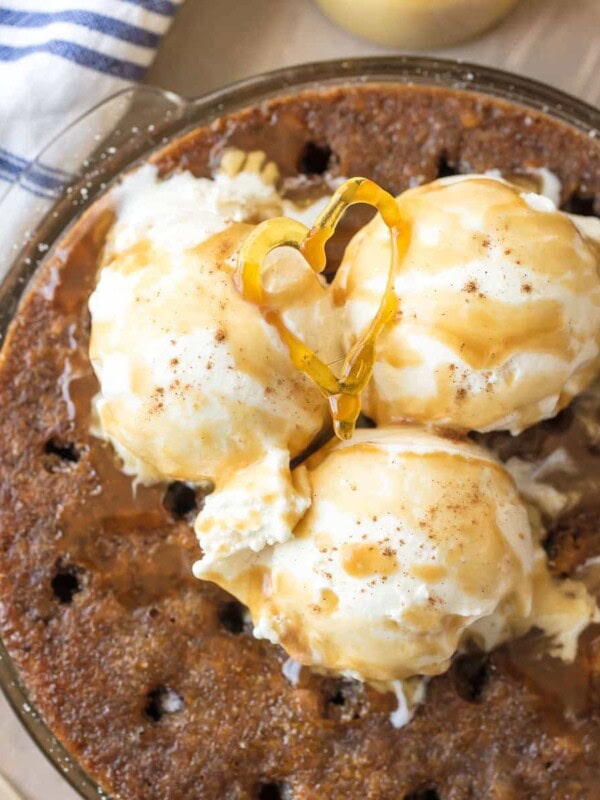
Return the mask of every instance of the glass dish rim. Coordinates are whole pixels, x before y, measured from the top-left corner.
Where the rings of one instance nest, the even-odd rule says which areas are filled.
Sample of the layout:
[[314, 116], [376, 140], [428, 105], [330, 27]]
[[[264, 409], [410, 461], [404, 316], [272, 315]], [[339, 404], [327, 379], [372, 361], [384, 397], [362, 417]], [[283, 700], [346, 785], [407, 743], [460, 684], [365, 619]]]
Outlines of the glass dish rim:
[[[182, 112], [170, 134], [180, 136], [193, 127], [208, 125], [219, 117], [277, 96], [284, 96], [310, 88], [324, 88], [336, 85], [358, 85], [384, 83], [416, 84], [486, 94], [548, 115], [595, 138], [600, 136], [600, 109], [542, 82], [494, 68], [456, 60], [408, 55], [404, 56], [383, 56], [328, 60], [286, 67], [248, 77], [196, 97], [187, 98], [157, 87], [143, 85], [126, 88], [112, 94], [75, 119], [47, 144], [32, 162], [33, 166], [40, 162], [46, 152], [78, 125], [118, 99], [126, 96], [155, 98], [169, 103]], [[33, 706], [0, 636], [0, 688], [25, 729], [45, 756], [82, 798], [109, 798], [57, 739]], [[52, 235], [46, 228], [40, 236], [38, 227], [13, 262], [0, 284], [0, 305], [12, 290], [16, 304], [26, 291], [31, 277], [46, 256], [39, 257], [28, 270], [24, 268], [26, 253], [31, 253], [38, 242], [60, 237], [104, 189], [102, 185], [89, 195], [87, 202], [61, 217]], [[146, 150], [113, 172], [109, 169], [106, 176], [113, 180], [126, 168], [149, 155], [159, 145]], [[12, 311], [0, 324], [2, 337], [12, 315]], [[10, 200], [11, 188], [0, 199], [0, 208]], [[45, 221], [59, 205], [58, 201], [48, 209]]]

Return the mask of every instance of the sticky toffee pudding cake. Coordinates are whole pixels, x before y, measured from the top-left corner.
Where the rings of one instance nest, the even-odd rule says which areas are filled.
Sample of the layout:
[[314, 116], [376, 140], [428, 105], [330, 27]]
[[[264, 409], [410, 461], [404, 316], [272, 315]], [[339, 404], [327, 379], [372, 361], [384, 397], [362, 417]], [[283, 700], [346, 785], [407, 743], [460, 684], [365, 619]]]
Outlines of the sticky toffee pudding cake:
[[[600, 411], [594, 307], [600, 242], [600, 142], [538, 111], [475, 93], [417, 86], [368, 85], [302, 92], [233, 114], [174, 140], [87, 210], [44, 261], [19, 306], [1, 353], [0, 634], [30, 697], [53, 732], [103, 789], [122, 800], [461, 800], [469, 798], [595, 798], [600, 796], [600, 645], [591, 600], [600, 548]], [[294, 370], [272, 324], [235, 288], [236, 254], [255, 225], [282, 214], [311, 225], [343, 178], [364, 175], [395, 195], [439, 178], [450, 180], [429, 191], [460, 193], [451, 175], [489, 173], [483, 182], [506, 203], [529, 196], [528, 213], [498, 215], [495, 224], [516, 226], [493, 236], [546, 236], [538, 214], [557, 214], [539, 194], [552, 175], [562, 209], [578, 216], [575, 224], [560, 216], [571, 244], [557, 238], [539, 285], [520, 284], [522, 302], [568, 303], [546, 283], [560, 280], [561, 291], [582, 294], [581, 316], [568, 305], [568, 330], [579, 338], [577, 347], [546, 330], [548, 304], [536, 318], [543, 352], [561, 347], [570, 366], [546, 382], [553, 401], [531, 414], [518, 386], [519, 426], [487, 424], [510, 416], [506, 410], [464, 423], [471, 377], [460, 383], [435, 432], [396, 427], [402, 414], [389, 412], [385, 367], [410, 369], [417, 338], [397, 336], [376, 364], [367, 407], [381, 428], [364, 418], [354, 440], [331, 445], [327, 404], [307, 377]], [[345, 357], [335, 337], [360, 320], [360, 307], [344, 318], [354, 266], [369, 262], [365, 230], [372, 211], [359, 206], [346, 213], [327, 248], [329, 284], [308, 281], [297, 254], [273, 256], [264, 283], [287, 324], [329, 365]], [[416, 604], [423, 587], [443, 582], [447, 569], [461, 588], [412, 618], [376, 618], [357, 596], [337, 591], [338, 571], [368, 587], [385, 611], [397, 593]], [[418, 564], [408, 582], [401, 570], [416, 558], [417, 540], [424, 549], [443, 540], [448, 563]], [[565, 604], [580, 602], [571, 629], [559, 629], [568, 611], [539, 601], [541, 585], [552, 585]], [[491, 288], [461, 271], [461, 297], [485, 308]], [[335, 562], [317, 603], [304, 599], [323, 555]], [[441, 245], [435, 237], [437, 210], [427, 209], [426, 255]], [[376, 508], [377, 490], [394, 468], [381, 520]], [[467, 209], [458, 234], [463, 246], [474, 209]], [[492, 268], [494, 242], [476, 244]], [[568, 274], [549, 276], [568, 250]], [[328, 525], [336, 525], [334, 542], [317, 541]], [[470, 538], [465, 549], [450, 541], [454, 530]], [[426, 290], [416, 300], [431, 322]], [[433, 267], [432, 291], [443, 280]], [[291, 581], [289, 563], [303, 565]], [[398, 527], [388, 531], [391, 508]], [[428, 680], [398, 687], [424, 674]], [[415, 534], [402, 541], [401, 526]]]

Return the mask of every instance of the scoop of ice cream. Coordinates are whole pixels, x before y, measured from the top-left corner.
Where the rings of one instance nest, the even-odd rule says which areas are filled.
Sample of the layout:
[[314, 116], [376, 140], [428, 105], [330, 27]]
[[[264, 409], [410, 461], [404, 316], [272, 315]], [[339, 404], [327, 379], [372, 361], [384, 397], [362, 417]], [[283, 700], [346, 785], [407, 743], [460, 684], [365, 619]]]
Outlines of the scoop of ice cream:
[[[380, 425], [405, 419], [436, 423], [465, 430], [507, 429], [515, 433], [541, 420], [553, 416], [590, 382], [600, 365], [600, 282], [598, 249], [589, 237], [589, 228], [578, 227], [548, 199], [489, 176], [448, 178], [404, 193], [397, 200], [410, 229], [410, 246], [393, 283], [401, 305], [398, 317], [379, 338], [374, 376], [363, 397], [364, 411]], [[337, 301], [345, 307], [345, 345], [349, 348], [372, 317], [384, 287], [390, 256], [389, 232], [378, 217], [357, 234], [348, 247], [334, 285]]]
[[[154, 169], [146, 167], [128, 178], [115, 194], [115, 223], [105, 250], [97, 284], [89, 303], [92, 321], [90, 356], [101, 386], [96, 402], [99, 432], [113, 443], [127, 470], [143, 480], [213, 481], [218, 489], [210, 501], [214, 504], [233, 479], [235, 485], [257, 486], [260, 475], [271, 492], [279, 493], [280, 504], [264, 504], [262, 529], [275, 527], [275, 533], [264, 532], [264, 542], [281, 539], [284, 521], [289, 528], [306, 508], [307, 499], [293, 488], [288, 461], [302, 452], [329, 419], [325, 401], [313, 383], [294, 368], [276, 330], [266, 322], [258, 308], [244, 299], [233, 282], [237, 253], [252, 227], [240, 220], [270, 215], [280, 198], [255, 175], [219, 176], [217, 181], [195, 178], [185, 172], [160, 181]], [[284, 308], [286, 321], [328, 360], [339, 358], [340, 345], [328, 292], [295, 251], [288, 248], [274, 252], [266, 266], [265, 282], [273, 305]]]
[[496, 615], [503, 621], [497, 628], [505, 630], [507, 619], [526, 616], [530, 611], [533, 547], [527, 514], [507, 473], [481, 449], [414, 429], [359, 430], [350, 443], [330, 445], [312, 457], [305, 472], [312, 494], [312, 505], [287, 542], [256, 554], [246, 550], [226, 559], [204, 559], [195, 566], [196, 575], [217, 582], [249, 606], [257, 634], [278, 642], [299, 662], [378, 681], [402, 679], [415, 674], [434, 674], [444, 671], [465, 633], [474, 622]]
[[469, 638], [487, 650], [537, 624], [554, 637], [553, 652], [573, 658], [579, 632], [594, 617], [595, 605], [583, 587], [557, 583], [548, 575], [544, 553], [534, 542], [527, 512], [507, 471], [483, 449], [467, 441], [454, 441], [414, 428], [397, 427], [358, 431], [351, 442], [330, 444], [295, 471], [297, 480], [308, 481], [313, 502], [288, 541], [256, 552], [244, 548], [223, 559], [214, 551], [195, 565], [196, 576], [216, 582], [250, 607], [256, 635], [280, 644], [299, 663], [379, 683], [446, 671], [453, 655]]

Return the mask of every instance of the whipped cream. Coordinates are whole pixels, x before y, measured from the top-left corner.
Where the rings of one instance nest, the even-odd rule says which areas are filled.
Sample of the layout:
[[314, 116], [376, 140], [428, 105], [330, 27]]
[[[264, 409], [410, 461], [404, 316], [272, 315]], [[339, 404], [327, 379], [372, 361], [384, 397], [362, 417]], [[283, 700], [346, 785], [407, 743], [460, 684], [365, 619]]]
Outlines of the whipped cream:
[[[600, 365], [600, 285], [598, 249], [590, 238], [591, 223], [574, 223], [556, 208], [550, 198], [521, 190], [505, 181], [489, 176], [454, 176], [404, 193], [397, 200], [410, 228], [410, 246], [393, 283], [401, 304], [398, 320], [386, 329], [379, 340], [373, 378], [364, 395], [364, 411], [380, 425], [409, 418], [467, 430], [507, 429], [516, 433], [541, 420], [553, 416], [590, 383]], [[345, 345], [349, 348], [374, 314], [385, 283], [390, 254], [389, 233], [378, 217], [353, 237], [333, 286], [338, 302], [345, 307]]]

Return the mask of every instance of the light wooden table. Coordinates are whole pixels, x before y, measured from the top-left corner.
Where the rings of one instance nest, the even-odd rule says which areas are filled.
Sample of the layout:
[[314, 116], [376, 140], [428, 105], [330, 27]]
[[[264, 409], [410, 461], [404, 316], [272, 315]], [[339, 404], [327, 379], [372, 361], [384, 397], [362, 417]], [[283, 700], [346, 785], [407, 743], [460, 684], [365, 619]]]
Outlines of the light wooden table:
[[[305, 61], [393, 52], [356, 39], [335, 28], [309, 0], [187, 0], [168, 35], [148, 76], [148, 81], [188, 96], [194, 96], [237, 79], [266, 70]], [[516, 11], [497, 28], [478, 40], [436, 54], [496, 66], [551, 83], [596, 105], [600, 104], [600, 0], [523, 0]], [[36, 749], [0, 695], [0, 768], [28, 800], [76, 800], [76, 796], [63, 779]], [[6, 799], [0, 786], [0, 800]]]

